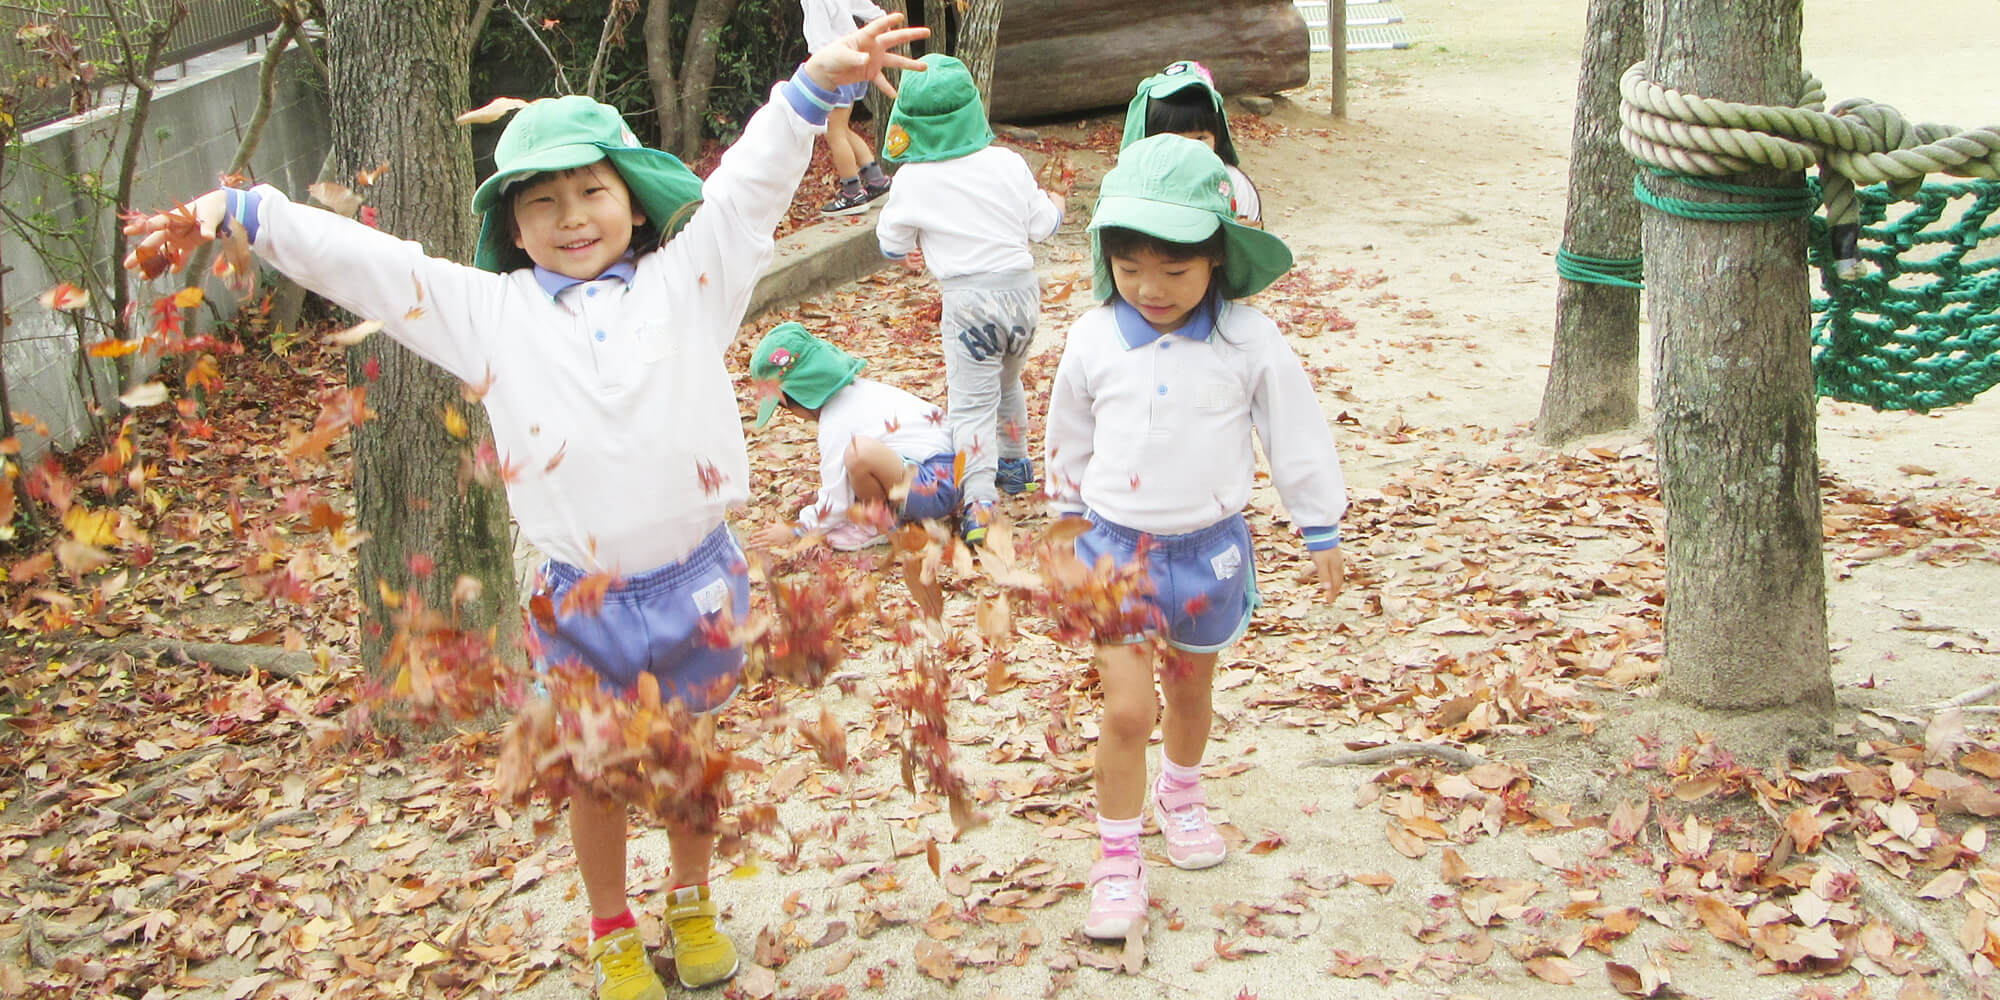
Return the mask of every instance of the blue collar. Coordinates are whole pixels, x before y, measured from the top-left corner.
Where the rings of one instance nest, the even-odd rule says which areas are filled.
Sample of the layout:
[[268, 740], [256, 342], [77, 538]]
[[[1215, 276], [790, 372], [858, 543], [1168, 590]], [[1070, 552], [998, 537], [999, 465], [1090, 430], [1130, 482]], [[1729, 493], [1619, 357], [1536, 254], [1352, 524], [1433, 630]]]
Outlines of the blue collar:
[[616, 277], [629, 285], [636, 273], [636, 264], [631, 256], [627, 255], [612, 264], [594, 279], [582, 279], [570, 277], [544, 268], [538, 265], [533, 266], [534, 277], [538, 285], [553, 299], [567, 288], [590, 281]]
[[[1128, 350], [1147, 346], [1163, 336], [1143, 316], [1138, 310], [1121, 298], [1113, 298], [1114, 315], [1121, 338]], [[1197, 342], [1206, 342], [1214, 331], [1215, 321], [1215, 295], [1210, 295], [1190, 314], [1185, 324], [1173, 332], [1174, 336]]]

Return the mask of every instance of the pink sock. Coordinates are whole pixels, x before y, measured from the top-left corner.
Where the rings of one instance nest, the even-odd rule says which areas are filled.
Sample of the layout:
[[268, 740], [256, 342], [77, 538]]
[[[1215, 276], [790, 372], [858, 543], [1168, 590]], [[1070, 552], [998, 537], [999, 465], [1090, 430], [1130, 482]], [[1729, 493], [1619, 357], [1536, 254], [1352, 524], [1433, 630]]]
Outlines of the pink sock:
[[1100, 814], [1097, 824], [1100, 835], [1102, 853], [1106, 857], [1117, 855], [1137, 856], [1139, 852], [1139, 840], [1143, 824], [1141, 816], [1125, 820], [1107, 819]]
[[1162, 792], [1173, 792], [1182, 791], [1197, 785], [1200, 779], [1200, 763], [1189, 765], [1177, 764], [1167, 758], [1163, 749], [1160, 757], [1161, 769], [1158, 786]]
[[636, 920], [629, 908], [618, 916], [607, 918], [592, 917], [590, 922], [592, 938], [597, 939], [619, 930], [636, 927]]

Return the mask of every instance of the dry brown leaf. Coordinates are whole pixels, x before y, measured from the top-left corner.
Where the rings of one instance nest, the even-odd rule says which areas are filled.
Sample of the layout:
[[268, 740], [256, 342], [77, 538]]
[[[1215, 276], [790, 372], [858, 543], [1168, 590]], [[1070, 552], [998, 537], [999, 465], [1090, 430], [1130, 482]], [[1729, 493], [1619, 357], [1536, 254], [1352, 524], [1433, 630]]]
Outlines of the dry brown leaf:
[[529, 102], [518, 98], [508, 97], [497, 97], [480, 107], [460, 114], [454, 119], [455, 123], [465, 125], [484, 124], [494, 122], [517, 110], [527, 107]]

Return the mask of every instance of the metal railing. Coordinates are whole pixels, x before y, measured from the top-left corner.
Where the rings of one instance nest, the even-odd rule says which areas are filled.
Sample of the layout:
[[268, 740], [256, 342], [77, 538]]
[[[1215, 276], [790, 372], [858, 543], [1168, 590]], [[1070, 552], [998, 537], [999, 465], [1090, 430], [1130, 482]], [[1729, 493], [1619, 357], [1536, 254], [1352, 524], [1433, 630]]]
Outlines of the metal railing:
[[[46, 0], [0, 0], [0, 89], [15, 92], [15, 128], [23, 131], [70, 115], [73, 91], [85, 91], [93, 104], [104, 87], [116, 82], [115, 64], [121, 55], [110, 37], [120, 23], [136, 33], [149, 19], [168, 19], [177, 6], [185, 6], [186, 13], [169, 36], [161, 60], [161, 69], [264, 35], [279, 26], [279, 16], [269, 0], [113, 0], [61, 2]], [[54, 24], [76, 42], [80, 57], [95, 66], [95, 79], [75, 83], [29, 45], [22, 34], [38, 25]]]

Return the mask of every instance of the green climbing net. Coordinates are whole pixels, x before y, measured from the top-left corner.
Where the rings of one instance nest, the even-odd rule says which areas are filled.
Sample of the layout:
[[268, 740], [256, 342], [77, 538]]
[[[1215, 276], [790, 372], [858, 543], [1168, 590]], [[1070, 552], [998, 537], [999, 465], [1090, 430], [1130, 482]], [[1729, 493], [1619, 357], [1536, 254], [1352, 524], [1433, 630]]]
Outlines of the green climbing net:
[[1881, 184], [1855, 189], [1861, 211], [1857, 255], [1867, 266], [1843, 278], [1825, 218], [1815, 215], [1809, 260], [1817, 268], [1825, 297], [1814, 299], [1814, 367], [1819, 395], [1874, 407], [1922, 412], [1966, 402], [2000, 381], [2000, 222], [1992, 219], [2000, 203], [2000, 181], [1927, 184], [1900, 199]]

